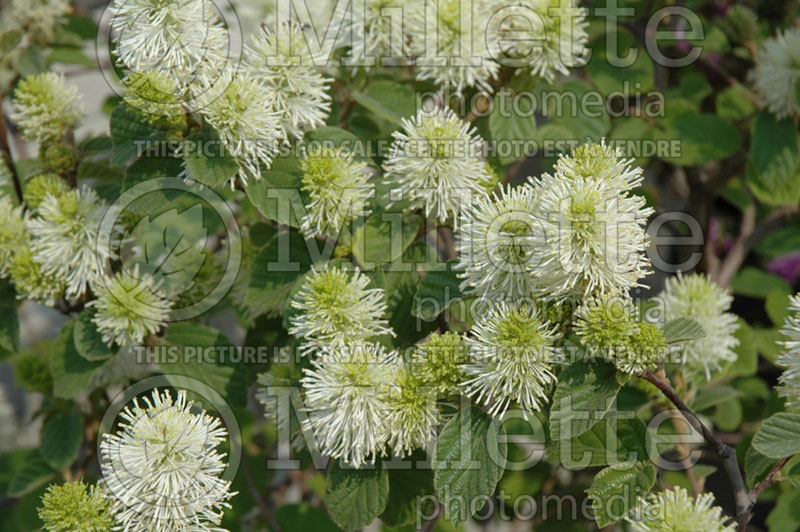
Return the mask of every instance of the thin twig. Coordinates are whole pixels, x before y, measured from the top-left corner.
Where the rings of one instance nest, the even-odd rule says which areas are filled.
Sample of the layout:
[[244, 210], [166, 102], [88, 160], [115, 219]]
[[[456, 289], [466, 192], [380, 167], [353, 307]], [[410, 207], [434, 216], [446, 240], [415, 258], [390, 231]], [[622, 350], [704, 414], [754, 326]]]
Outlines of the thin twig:
[[437, 504], [436, 512], [423, 526], [420, 532], [432, 532], [443, 513], [443, 508], [441, 504]]
[[727, 445], [707, 428], [702, 423], [696, 415], [683, 401], [677, 394], [668, 381], [657, 376], [648, 370], [638, 375], [655, 386], [679, 409], [685, 419], [694, 429], [700, 433], [716, 452], [729, 479], [733, 490], [736, 503], [736, 516], [740, 531], [743, 531], [749, 514], [748, 509], [750, 505], [750, 500], [736, 456], [735, 449]]
[[[15, 191], [20, 204], [23, 204], [23, 197], [21, 185], [17, 171], [12, 158], [10, 147], [8, 140], [8, 130], [5, 116], [0, 110], [0, 156], [11, 175]], [[4, 95], [0, 92], [0, 101], [1, 103]]]
[[748, 521], [749, 519], [749, 514], [756, 502], [759, 496], [770, 487], [773, 485], [782, 468], [783, 468], [793, 456], [789, 456], [782, 459], [774, 466], [763, 480], [756, 484], [749, 494], [750, 500], [751, 502], [748, 508]]

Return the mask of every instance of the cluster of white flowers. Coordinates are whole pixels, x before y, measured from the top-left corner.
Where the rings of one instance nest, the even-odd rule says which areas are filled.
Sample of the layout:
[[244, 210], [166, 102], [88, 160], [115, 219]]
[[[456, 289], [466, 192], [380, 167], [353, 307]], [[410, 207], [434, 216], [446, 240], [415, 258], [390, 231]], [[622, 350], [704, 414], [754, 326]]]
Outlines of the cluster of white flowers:
[[193, 403], [187, 400], [186, 391], [179, 391], [174, 401], [169, 391], [160, 392], [157, 388], [150, 397], [144, 397], [142, 406], [137, 398], [120, 414], [121, 420], [116, 433], [106, 434], [100, 444], [100, 455], [103, 490], [111, 501], [110, 511], [117, 523], [116, 529], [131, 532], [173, 532], [177, 530], [193, 530], [199, 532], [219, 532], [223, 509], [229, 507], [228, 500], [235, 494], [230, 491], [230, 482], [221, 478], [225, 468], [225, 456], [216, 449], [227, 440], [227, 432], [218, 419], [203, 411], [196, 413], [192, 411]]
[[714, 505], [714, 496], [709, 493], [700, 494], [697, 498], [691, 497], [683, 487], [676, 488], [651, 495], [645, 499], [640, 497], [638, 506], [635, 511], [635, 517], [627, 519], [635, 532], [690, 532], [700, 530], [712, 532], [734, 532], [736, 528], [733, 524], [725, 526], [726, 519], [720, 507]]
[[800, 293], [790, 298], [789, 314], [781, 331], [788, 339], [781, 344], [783, 349], [776, 362], [785, 368], [779, 379], [781, 384], [778, 390], [779, 394], [787, 399], [787, 405], [792, 408], [800, 408]]
[[40, 45], [48, 44], [56, 37], [54, 32], [56, 25], [66, 21], [66, 15], [73, 11], [69, 0], [11, 0], [5, 4], [0, 12], [0, 29], [4, 32], [10, 30], [22, 30], [30, 41]]
[[460, 212], [470, 204], [475, 196], [485, 195], [487, 186], [491, 179], [481, 155], [482, 140], [472, 126], [461, 120], [450, 108], [440, 108], [432, 112], [421, 109], [413, 119], [404, 118], [402, 122], [403, 130], [393, 133], [394, 140], [389, 156], [384, 164], [386, 179], [391, 188], [386, 199], [408, 201], [412, 208], [424, 208], [425, 216], [432, 216], [441, 223], [451, 218], [455, 223]]
[[14, 109], [11, 114], [11, 118], [20, 128], [24, 137], [30, 140], [42, 143], [48, 143], [56, 141], [68, 131], [77, 127], [83, 116], [84, 110], [79, 101], [77, 86], [65, 84], [63, 76], [52, 72], [26, 77], [21, 80], [14, 92]]
[[605, 144], [587, 144], [576, 149], [573, 154], [560, 159], [553, 175], [545, 174], [539, 179], [529, 179], [530, 183], [501, 193], [488, 200], [478, 202], [475, 209], [464, 212], [463, 235], [459, 242], [460, 267], [464, 269], [462, 288], [488, 300], [545, 299], [561, 300], [565, 299], [578, 300], [587, 296], [611, 293], [625, 294], [647, 275], [649, 262], [644, 252], [647, 242], [645, 223], [654, 210], [645, 207], [645, 199], [631, 192], [642, 181], [642, 170], [631, 166], [632, 162], [621, 158], [618, 152]]
[[703, 373], [708, 380], [711, 376], [711, 372], [722, 369], [724, 363], [735, 361], [738, 356], [733, 349], [738, 345], [739, 341], [734, 335], [738, 327], [736, 316], [729, 311], [733, 297], [706, 276], [698, 274], [683, 276], [679, 272], [678, 276], [669, 278], [661, 295], [665, 309], [665, 317], [667, 321], [679, 318], [689, 318], [698, 322], [705, 332], [705, 337], [683, 343], [683, 366], [691, 373]]
[[793, 117], [800, 114], [800, 104], [797, 97], [797, 84], [800, 79], [800, 27], [779, 31], [776, 37], [767, 39], [762, 42], [757, 59], [755, 69], [750, 73], [750, 77], [763, 106], [779, 118]]

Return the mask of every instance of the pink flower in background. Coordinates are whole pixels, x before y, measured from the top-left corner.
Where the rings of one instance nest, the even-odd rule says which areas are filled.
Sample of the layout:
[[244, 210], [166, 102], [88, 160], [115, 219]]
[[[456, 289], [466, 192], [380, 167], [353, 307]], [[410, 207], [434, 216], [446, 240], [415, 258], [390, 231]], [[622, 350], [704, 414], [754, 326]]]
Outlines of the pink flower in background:
[[793, 285], [800, 279], [800, 252], [796, 252], [774, 258], [770, 263], [768, 267], [769, 271], [780, 276]]

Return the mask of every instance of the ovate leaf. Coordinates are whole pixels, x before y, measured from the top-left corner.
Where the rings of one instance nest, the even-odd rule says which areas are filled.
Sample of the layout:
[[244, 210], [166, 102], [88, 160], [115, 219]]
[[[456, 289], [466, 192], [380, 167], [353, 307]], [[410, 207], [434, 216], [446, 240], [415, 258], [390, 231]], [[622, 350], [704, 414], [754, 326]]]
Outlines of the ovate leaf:
[[389, 496], [389, 476], [387, 471], [381, 468], [380, 463], [371, 469], [343, 469], [338, 461], [333, 461], [327, 475], [325, 503], [331, 518], [346, 532], [350, 532], [367, 526], [386, 509]]
[[74, 412], [67, 414], [58, 414], [49, 419], [45, 425], [41, 435], [41, 443], [40, 452], [46, 463], [56, 471], [65, 471], [77, 458], [82, 439], [83, 425], [80, 413]]
[[662, 329], [666, 343], [675, 343], [683, 341], [694, 340], [705, 337], [706, 333], [698, 322], [689, 318], [677, 318], [666, 323]]
[[765, 421], [753, 438], [752, 445], [755, 450], [767, 457], [778, 459], [800, 453], [800, 418], [800, 414], [781, 412], [772, 416]]
[[598, 526], [602, 528], [616, 522], [620, 521], [629, 515], [639, 496], [643, 496], [651, 489], [655, 482], [656, 474], [655, 468], [650, 464], [638, 464], [636, 465], [622, 465], [610, 466], [598, 472], [587, 492], [592, 501], [592, 505]]
[[601, 420], [605, 414], [615, 403], [616, 396], [620, 389], [616, 370], [613, 365], [603, 362], [598, 363], [576, 362], [560, 372], [551, 410], [550, 425], [551, 436], [554, 440], [571, 438], [579, 436], [585, 432], [594, 424]]

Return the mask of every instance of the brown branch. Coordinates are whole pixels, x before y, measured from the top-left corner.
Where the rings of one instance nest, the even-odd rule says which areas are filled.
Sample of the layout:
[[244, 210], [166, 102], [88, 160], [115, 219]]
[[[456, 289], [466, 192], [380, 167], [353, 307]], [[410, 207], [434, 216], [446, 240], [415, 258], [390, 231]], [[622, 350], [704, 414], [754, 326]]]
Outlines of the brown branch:
[[700, 433], [717, 454], [728, 477], [733, 490], [736, 503], [736, 517], [739, 524], [739, 530], [743, 532], [749, 513], [748, 509], [751, 503], [737, 459], [735, 449], [727, 445], [717, 436], [702, 424], [699, 419], [677, 394], [668, 381], [657, 376], [648, 370], [638, 375], [657, 387], [678, 409], [689, 424]]
[[749, 515], [756, 503], [759, 496], [770, 487], [773, 485], [782, 468], [783, 468], [793, 456], [789, 456], [782, 459], [774, 466], [763, 480], [756, 484], [753, 489], [749, 492], [750, 504], [747, 510], [747, 514], [745, 524], [749, 519]]
[[443, 513], [443, 508], [441, 504], [437, 504], [436, 512], [423, 526], [420, 532], [432, 532]]
[[[20, 204], [23, 205], [23, 197], [21, 185], [17, 171], [12, 158], [10, 147], [8, 140], [8, 130], [5, 116], [0, 110], [0, 156], [11, 175], [15, 191]], [[3, 96], [0, 92], [0, 103], [2, 102]]]
[[755, 225], [755, 207], [751, 204], [745, 211], [739, 236], [733, 247], [726, 256], [720, 267], [718, 275], [715, 280], [721, 287], [727, 287], [753, 247], [772, 231], [780, 227], [790, 220], [800, 215], [800, 206], [791, 206], [775, 209], [760, 222]]

